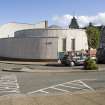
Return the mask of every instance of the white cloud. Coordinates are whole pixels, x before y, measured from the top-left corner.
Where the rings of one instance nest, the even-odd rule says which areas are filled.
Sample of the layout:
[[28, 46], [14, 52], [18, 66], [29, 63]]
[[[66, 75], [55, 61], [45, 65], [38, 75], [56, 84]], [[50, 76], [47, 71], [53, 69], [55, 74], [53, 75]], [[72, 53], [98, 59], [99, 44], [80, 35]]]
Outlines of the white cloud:
[[[78, 22], [80, 27], [83, 27], [88, 25], [89, 23], [90, 22], [91, 22], [95, 25], [105, 25], [105, 12], [103, 13], [98, 13], [97, 15], [93, 16], [76, 16]], [[53, 19], [54, 23], [59, 24], [57, 25], [68, 26], [69, 25], [73, 16], [69, 14], [65, 14], [67, 15], [59, 16], [54, 16]]]

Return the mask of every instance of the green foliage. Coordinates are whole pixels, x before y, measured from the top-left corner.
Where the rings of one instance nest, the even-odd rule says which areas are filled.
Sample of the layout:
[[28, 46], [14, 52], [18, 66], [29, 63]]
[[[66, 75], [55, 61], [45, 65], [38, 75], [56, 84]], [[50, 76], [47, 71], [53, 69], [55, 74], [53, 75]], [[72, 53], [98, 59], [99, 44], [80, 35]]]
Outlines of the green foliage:
[[88, 41], [89, 48], [93, 48], [94, 49], [98, 48], [99, 41], [99, 37], [100, 33], [99, 29], [92, 26], [91, 26], [86, 29], [86, 30]]
[[98, 68], [98, 67], [95, 61], [89, 57], [89, 58], [85, 60], [84, 69], [87, 70], [97, 70]]

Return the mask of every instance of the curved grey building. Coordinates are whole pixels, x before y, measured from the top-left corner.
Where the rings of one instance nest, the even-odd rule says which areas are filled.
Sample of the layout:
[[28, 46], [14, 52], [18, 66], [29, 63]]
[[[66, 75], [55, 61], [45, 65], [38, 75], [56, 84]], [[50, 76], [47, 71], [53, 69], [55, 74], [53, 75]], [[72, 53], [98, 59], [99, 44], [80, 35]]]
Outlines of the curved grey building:
[[31, 29], [23, 30], [15, 32], [15, 37], [18, 38], [28, 38], [32, 37], [30, 38], [41, 37], [58, 37], [58, 45], [57, 43], [58, 48], [58, 52], [70, 51], [75, 50], [75, 51], [86, 50], [88, 49], [87, 36], [85, 30], [81, 29], [74, 29], [62, 28], [55, 26], [57, 27], [53, 26], [53, 27], [51, 26], [50, 28], [42, 29]]
[[39, 60], [56, 60], [57, 58], [57, 37], [39, 37], [33, 38], [29, 37], [31, 38], [8, 38], [0, 39], [0, 57], [3, 58], [19, 59], [24, 59]]
[[19, 59], [23, 59], [40, 60], [57, 60], [58, 58], [58, 53], [60, 52], [75, 51], [86, 50], [88, 49], [87, 36], [85, 30], [81, 29], [77, 29], [63, 28], [56, 25], [54, 25], [47, 27], [47, 21], [46, 24], [38, 24], [37, 27], [36, 27], [32, 25], [31, 24], [31, 28], [30, 25], [28, 25], [22, 24], [22, 26], [19, 24], [15, 24], [15, 26], [12, 32], [12, 26], [13, 28], [14, 24], [9, 24], [9, 29], [6, 24], [6, 29], [8, 29], [8, 31], [6, 35], [5, 28], [4, 26], [3, 26], [0, 32], [1, 34], [2, 32], [6, 37], [8, 33], [9, 34], [11, 34], [7, 36], [12, 36], [12, 37], [5, 38], [1, 38], [0, 41], [0, 57], [3, 58]]

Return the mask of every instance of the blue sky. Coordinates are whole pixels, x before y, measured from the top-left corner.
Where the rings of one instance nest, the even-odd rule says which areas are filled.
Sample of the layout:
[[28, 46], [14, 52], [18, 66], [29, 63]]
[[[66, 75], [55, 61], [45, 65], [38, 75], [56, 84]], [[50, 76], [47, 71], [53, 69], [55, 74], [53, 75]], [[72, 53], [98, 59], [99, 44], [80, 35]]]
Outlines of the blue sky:
[[[9, 22], [32, 23], [36, 23], [43, 20], [48, 20], [50, 24], [55, 24], [66, 25], [68, 21], [69, 22], [71, 18], [70, 16], [75, 15], [80, 17], [77, 18], [80, 18], [82, 16], [87, 17], [91, 20], [89, 17], [94, 17], [99, 16], [100, 18], [100, 13], [103, 13], [102, 17], [105, 13], [105, 0], [0, 0], [0, 24], [8, 23]], [[64, 23], [61, 21], [65, 21], [66, 19], [66, 22]], [[82, 19], [78, 20], [81, 21], [81, 20]], [[100, 22], [96, 23], [99, 24], [99, 23]], [[82, 24], [84, 23], [79, 23]], [[66, 17], [67, 15], [68, 17]], [[69, 17], [69, 19], [67, 18]], [[102, 18], [103, 20], [103, 17]], [[103, 23], [104, 25], [104, 22]]]

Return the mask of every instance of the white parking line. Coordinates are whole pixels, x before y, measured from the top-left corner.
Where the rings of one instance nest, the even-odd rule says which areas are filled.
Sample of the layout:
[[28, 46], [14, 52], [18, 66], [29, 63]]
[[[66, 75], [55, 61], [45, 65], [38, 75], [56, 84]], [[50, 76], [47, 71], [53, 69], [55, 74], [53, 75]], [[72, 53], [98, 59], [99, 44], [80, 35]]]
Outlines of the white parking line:
[[69, 84], [69, 85], [73, 85], [77, 87], [84, 87], [83, 83], [79, 82], [82, 80], [74, 80], [76, 81], [72, 81], [68, 82], [62, 84], [66, 85]]
[[61, 84], [60, 86], [62, 86], [75, 89], [83, 89], [81, 88], [70, 86], [65, 85]]
[[43, 92], [48, 94], [49, 92], [42, 90], [39, 91], [42, 92]]
[[20, 93], [19, 89], [19, 85], [18, 85], [16, 76], [14, 75], [2, 75], [0, 78], [0, 93]]
[[[45, 88], [44, 88], [34, 91], [26, 93], [29, 95], [39, 92], [42, 92], [48, 94], [50, 94], [50, 90], [49, 91], [48, 93], [46, 90], [50, 89], [61, 91], [61, 93], [63, 92], [67, 92], [74, 93], [65, 89], [58, 88], [58, 86], [61, 86], [73, 89], [76, 91], [79, 89], [80, 90], [82, 90], [89, 91], [87, 90], [91, 91], [89, 90], [94, 91], [94, 89], [93, 88], [89, 86], [81, 80], [73, 80], [75, 81], [71, 81], [59, 84], [55, 85]], [[68, 85], [69, 85], [69, 86], [68, 87]], [[70, 87], [70, 85], [71, 85], [71, 86]]]
[[59, 90], [65, 92], [71, 92], [63, 89], [53, 87], [49, 87], [56, 90]]
[[80, 84], [80, 82], [75, 83], [77, 82], [74, 83], [70, 82], [72, 83], [69, 82], [67, 83], [62, 84], [65, 85], [71, 85], [72, 86], [73, 84], [73, 87], [79, 87], [83, 88], [85, 86], [82, 84]]
[[80, 80], [81, 83], [85, 86], [93, 91], [96, 91], [94, 89], [82, 81]]

